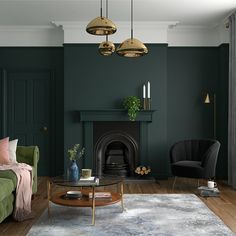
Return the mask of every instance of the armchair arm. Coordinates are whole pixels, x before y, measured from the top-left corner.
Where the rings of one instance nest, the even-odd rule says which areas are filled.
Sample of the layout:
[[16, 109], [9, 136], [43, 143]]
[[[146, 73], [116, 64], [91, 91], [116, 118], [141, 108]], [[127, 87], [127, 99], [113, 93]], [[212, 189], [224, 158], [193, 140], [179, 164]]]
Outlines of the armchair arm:
[[39, 150], [37, 146], [18, 146], [16, 151], [17, 161], [19, 162], [28, 164], [34, 167], [36, 167], [39, 159]]
[[215, 171], [218, 155], [219, 150], [220, 148], [220, 143], [218, 141], [211, 145], [210, 147], [206, 152], [202, 160], [202, 164], [201, 164], [204, 169], [205, 175], [207, 177], [215, 177]]

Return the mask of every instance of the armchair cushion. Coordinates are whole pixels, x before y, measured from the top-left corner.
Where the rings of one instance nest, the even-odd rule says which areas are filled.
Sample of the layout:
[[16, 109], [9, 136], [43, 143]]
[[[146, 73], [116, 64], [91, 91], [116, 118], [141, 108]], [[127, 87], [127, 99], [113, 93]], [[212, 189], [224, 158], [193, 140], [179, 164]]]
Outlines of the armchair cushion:
[[202, 178], [202, 177], [204, 170], [202, 166], [201, 167], [201, 162], [195, 161], [178, 161], [172, 165], [173, 175], [177, 176], [181, 175], [179, 173], [185, 177], [190, 177], [195, 176], [195, 178]]

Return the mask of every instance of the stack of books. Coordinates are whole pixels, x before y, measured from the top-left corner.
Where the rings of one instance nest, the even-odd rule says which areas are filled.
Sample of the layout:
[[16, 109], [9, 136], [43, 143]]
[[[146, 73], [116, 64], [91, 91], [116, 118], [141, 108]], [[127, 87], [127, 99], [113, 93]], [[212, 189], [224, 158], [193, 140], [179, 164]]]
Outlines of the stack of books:
[[199, 192], [201, 196], [206, 197], [219, 197], [220, 191], [219, 192], [218, 188], [210, 188], [206, 186], [201, 186], [199, 187], [198, 188]]
[[99, 178], [97, 178], [93, 176], [88, 178], [83, 178], [81, 177], [79, 181], [79, 184], [82, 185], [86, 186], [89, 185], [99, 185]]
[[[110, 192], [95, 192], [95, 199], [98, 200], [112, 200], [112, 197]], [[92, 199], [93, 195], [93, 193], [91, 192], [87, 192], [83, 193], [84, 198], [85, 197], [89, 197], [87, 198]]]

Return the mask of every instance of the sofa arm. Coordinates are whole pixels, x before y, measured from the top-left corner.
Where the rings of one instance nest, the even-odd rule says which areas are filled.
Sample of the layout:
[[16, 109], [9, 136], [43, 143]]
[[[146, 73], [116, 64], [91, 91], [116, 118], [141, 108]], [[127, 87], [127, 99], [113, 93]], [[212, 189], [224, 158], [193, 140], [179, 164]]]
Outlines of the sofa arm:
[[33, 181], [32, 192], [34, 195], [37, 191], [37, 187], [38, 183], [37, 178], [37, 164], [39, 160], [39, 148], [36, 146], [18, 146], [16, 152], [17, 161], [21, 163], [25, 163], [30, 165], [32, 168]]
[[37, 146], [17, 146], [16, 154], [17, 160], [17, 162], [21, 163], [25, 163], [30, 165], [34, 167], [37, 167], [37, 164], [39, 160], [39, 150]]

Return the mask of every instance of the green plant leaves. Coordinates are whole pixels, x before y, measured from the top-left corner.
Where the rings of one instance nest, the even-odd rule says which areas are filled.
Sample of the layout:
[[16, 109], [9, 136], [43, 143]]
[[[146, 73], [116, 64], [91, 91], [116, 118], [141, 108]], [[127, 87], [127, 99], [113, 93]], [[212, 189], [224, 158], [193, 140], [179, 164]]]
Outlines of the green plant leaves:
[[75, 144], [73, 147], [73, 148], [68, 149], [69, 158], [72, 162], [72, 160], [76, 160], [83, 156], [85, 151], [85, 148], [81, 148], [80, 152], [79, 150], [80, 148], [80, 144]]
[[135, 96], [131, 96], [124, 98], [123, 103], [124, 108], [128, 110], [128, 114], [130, 122], [131, 121], [135, 121], [137, 114], [137, 113], [140, 109], [141, 105], [141, 102], [139, 98]]

